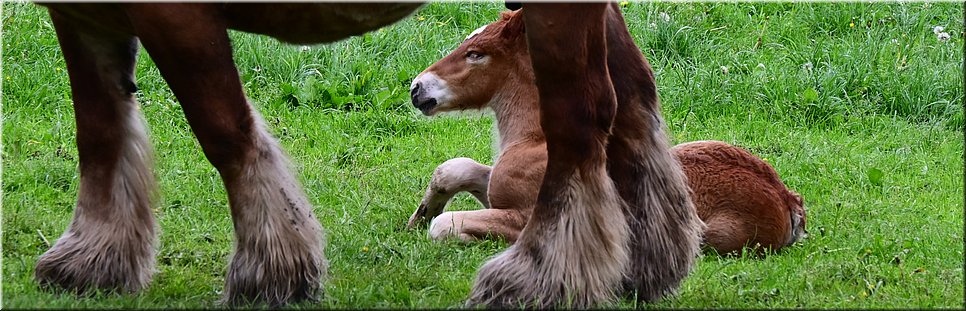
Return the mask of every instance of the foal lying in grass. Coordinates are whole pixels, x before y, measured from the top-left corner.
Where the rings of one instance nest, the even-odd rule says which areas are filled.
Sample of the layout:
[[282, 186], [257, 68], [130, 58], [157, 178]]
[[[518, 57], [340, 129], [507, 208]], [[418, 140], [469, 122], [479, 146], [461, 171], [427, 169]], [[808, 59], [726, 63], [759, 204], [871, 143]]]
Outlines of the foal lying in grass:
[[[504, 13], [499, 21], [476, 30], [467, 37], [480, 36], [472, 49], [457, 48], [462, 55], [449, 55], [425, 70], [413, 82], [412, 103], [427, 116], [446, 111], [490, 108], [496, 113], [500, 153], [493, 168], [467, 158], [456, 158], [445, 162], [436, 169], [420, 205], [408, 221], [409, 228], [431, 220], [429, 234], [432, 239], [458, 238], [466, 241], [489, 237], [505, 239], [512, 243], [517, 239], [531, 215], [547, 163], [547, 151], [540, 121], [538, 94], [524, 36], [507, 35], [508, 28], [503, 26], [515, 13]], [[723, 254], [739, 251], [745, 246], [759, 246], [763, 249], [775, 250], [794, 243], [805, 234], [805, 213], [801, 196], [785, 187], [772, 167], [743, 149], [719, 141], [700, 141], [681, 144], [672, 148], [672, 152], [681, 163], [689, 181], [693, 202], [701, 219], [707, 225], [704, 235], [705, 246]], [[461, 191], [469, 191], [487, 208], [480, 210], [443, 212], [449, 200]]]

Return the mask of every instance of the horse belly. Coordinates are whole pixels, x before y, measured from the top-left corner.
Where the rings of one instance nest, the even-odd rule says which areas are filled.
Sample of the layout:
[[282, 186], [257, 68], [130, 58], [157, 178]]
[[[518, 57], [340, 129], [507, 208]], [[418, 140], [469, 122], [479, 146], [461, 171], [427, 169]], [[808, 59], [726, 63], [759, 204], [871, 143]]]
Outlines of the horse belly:
[[422, 5], [422, 3], [295, 3], [275, 4], [253, 3], [232, 3], [225, 5], [224, 10], [230, 28], [242, 31], [268, 35], [287, 43], [304, 44], [313, 44], [331, 42], [357, 35], [391, 24], [409, 15]]
[[133, 34], [133, 28], [123, 7], [115, 3], [37, 3], [46, 8], [53, 14], [59, 14], [64, 17], [68, 18], [74, 22], [76, 26], [89, 27], [95, 30], [102, 35], [110, 34], [117, 35], [129, 35]]

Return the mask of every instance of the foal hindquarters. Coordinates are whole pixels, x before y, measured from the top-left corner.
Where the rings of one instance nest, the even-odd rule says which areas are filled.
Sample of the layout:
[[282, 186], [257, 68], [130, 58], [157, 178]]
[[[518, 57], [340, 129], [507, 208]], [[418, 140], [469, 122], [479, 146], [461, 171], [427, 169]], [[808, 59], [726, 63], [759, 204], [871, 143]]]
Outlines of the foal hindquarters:
[[[123, 11], [116, 6], [102, 6], [108, 16], [129, 16], [126, 26], [136, 34], [180, 102], [190, 125], [209, 161], [217, 168], [227, 190], [235, 232], [236, 248], [227, 272], [223, 299], [230, 304], [257, 301], [275, 305], [306, 299], [316, 300], [328, 265], [323, 254], [322, 229], [276, 141], [267, 133], [259, 117], [247, 103], [233, 61], [225, 19], [206, 4], [174, 4], [168, 5], [128, 4]], [[150, 195], [154, 190], [149, 165], [149, 147], [134, 99], [133, 73], [137, 44], [133, 35], [121, 35], [62, 12], [52, 6], [50, 10], [70, 75], [75, 106], [81, 182], [79, 196], [72, 223], [55, 245], [38, 260], [35, 275], [41, 284], [83, 291], [93, 288], [136, 291], [146, 286], [154, 270], [156, 227], [150, 208]]]

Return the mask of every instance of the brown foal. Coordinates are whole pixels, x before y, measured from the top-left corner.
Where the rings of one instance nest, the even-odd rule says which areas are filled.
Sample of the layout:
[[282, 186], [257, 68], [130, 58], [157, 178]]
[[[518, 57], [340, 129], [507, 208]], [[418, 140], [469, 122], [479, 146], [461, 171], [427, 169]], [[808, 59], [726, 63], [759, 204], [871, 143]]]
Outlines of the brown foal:
[[[527, 21], [529, 7], [518, 13], [504, 13], [500, 20], [475, 31], [455, 51], [427, 69], [412, 82], [413, 104], [428, 115], [441, 111], [492, 107], [496, 113], [500, 138], [500, 152], [493, 169], [466, 158], [453, 159], [441, 165], [436, 171], [422, 203], [411, 219], [410, 225], [439, 215], [448, 200], [459, 191], [471, 191], [489, 209], [444, 213], [432, 221], [430, 232], [433, 236], [455, 236], [468, 240], [495, 233], [516, 242], [503, 254], [491, 260], [490, 264], [513, 260], [529, 264], [528, 260], [541, 260], [547, 249], [567, 248], [562, 243], [548, 238], [575, 239], [598, 251], [585, 252], [579, 247], [564, 255], [555, 254], [549, 259], [573, 262], [585, 262], [586, 266], [561, 264], [548, 278], [576, 278], [582, 268], [600, 272], [599, 278], [611, 278], [606, 267], [591, 259], [604, 256], [627, 261], [622, 282], [643, 300], [654, 300], [671, 290], [686, 273], [696, 255], [701, 223], [694, 212], [681, 168], [668, 151], [653, 80], [648, 66], [627, 32], [617, 6], [609, 6], [604, 9], [608, 71], [597, 81], [570, 81], [581, 85], [614, 83], [618, 105], [616, 110], [574, 111], [559, 115], [548, 115], [539, 102], [548, 95], [538, 90], [540, 80], [531, 64], [538, 57], [528, 54], [528, 41], [533, 31]], [[579, 135], [557, 133], [557, 150], [551, 142], [554, 138], [548, 128], [575, 128], [569, 118], [585, 114], [596, 119], [596, 125], [608, 124], [608, 118], [616, 119], [612, 134], [606, 135], [610, 128], [581, 130]], [[565, 161], [575, 161], [573, 168], [559, 172], [569, 174], [572, 181], [554, 188], [553, 196], [545, 196], [547, 179], [555, 168], [547, 164], [559, 153]], [[596, 210], [599, 214], [560, 208], [561, 214], [548, 215], [540, 212], [542, 200], [561, 205], [561, 200], [575, 200]], [[494, 271], [506, 277], [500, 279], [515, 287], [518, 280], [532, 277], [509, 268]], [[598, 141], [600, 149], [577, 148], [573, 143], [584, 139]], [[580, 65], [561, 60], [552, 65], [557, 71]], [[527, 239], [528, 232], [546, 232], [540, 240]], [[578, 86], [556, 89], [569, 97]], [[619, 193], [620, 201], [610, 201], [604, 193]], [[487, 292], [475, 291], [473, 298], [488, 299]], [[575, 219], [591, 219], [591, 225], [581, 226]], [[614, 248], [614, 244], [627, 246], [627, 251]], [[594, 190], [574, 185], [595, 185]]]
[[[431, 220], [429, 234], [432, 239], [458, 238], [464, 240], [487, 238], [502, 238], [514, 243], [531, 215], [547, 159], [545, 141], [539, 121], [538, 95], [521, 26], [515, 13], [504, 13], [500, 20], [474, 31], [456, 51], [423, 71], [414, 81], [414, 103], [426, 116], [446, 111], [490, 108], [495, 112], [500, 151], [493, 168], [467, 158], [455, 158], [441, 164], [434, 172], [421, 203], [409, 220], [408, 228]], [[747, 246], [761, 245], [760, 250], [776, 250], [793, 243], [804, 235], [805, 214], [800, 195], [786, 188], [773, 168], [764, 161], [740, 148], [716, 141], [698, 141], [675, 146], [671, 150], [685, 172], [698, 215], [708, 226], [704, 232], [705, 245], [720, 254], [732, 254]], [[471, 193], [487, 208], [482, 210], [443, 212], [449, 200], [463, 190]], [[473, 57], [465, 59], [460, 56], [473, 52]]]

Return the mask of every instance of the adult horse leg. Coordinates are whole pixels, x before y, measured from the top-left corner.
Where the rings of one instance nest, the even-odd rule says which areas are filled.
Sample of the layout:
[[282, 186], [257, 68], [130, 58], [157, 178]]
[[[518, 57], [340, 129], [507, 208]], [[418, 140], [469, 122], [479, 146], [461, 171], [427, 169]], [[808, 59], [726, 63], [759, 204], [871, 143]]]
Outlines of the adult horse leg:
[[484, 304], [490, 307], [550, 307], [569, 303], [571, 307], [581, 308], [614, 299], [623, 277], [628, 259], [627, 244], [629, 236], [628, 226], [621, 209], [621, 202], [613, 182], [607, 175], [605, 150], [616, 107], [615, 95], [606, 64], [605, 19], [606, 3], [580, 4], [549, 4], [527, 3], [524, 8], [527, 40], [540, 97], [541, 125], [546, 136], [548, 156], [547, 168], [533, 213], [517, 242], [505, 251], [486, 262], [480, 269], [468, 301], [469, 305]]
[[625, 285], [641, 301], [653, 301], [674, 290], [690, 270], [699, 251], [700, 236], [704, 226], [698, 217], [689, 195], [686, 178], [678, 162], [671, 153], [662, 118], [655, 83], [649, 66], [627, 30], [619, 9], [616, 4], [612, 4], [608, 14], [607, 33], [608, 64], [618, 103], [613, 129], [607, 148], [608, 171], [625, 203], [624, 211], [628, 218], [631, 232], [630, 249], [631, 260]]
[[150, 206], [155, 184], [149, 164], [151, 148], [146, 136], [142, 117], [133, 96], [136, 89], [133, 79], [137, 42], [133, 36], [109, 33], [51, 11], [51, 16], [65, 60], [70, 79], [75, 114], [80, 176], [79, 194], [71, 224], [51, 248], [39, 258], [35, 270], [35, 276], [42, 287], [53, 285], [80, 292], [93, 288], [133, 292], [142, 289], [150, 282], [155, 262], [156, 225]]
[[450, 199], [460, 192], [468, 191], [486, 208], [490, 207], [487, 196], [489, 177], [492, 167], [481, 164], [469, 158], [453, 158], [439, 165], [435, 170], [419, 206], [408, 221], [407, 228], [411, 229], [434, 218], [442, 213]]
[[326, 272], [327, 264], [323, 254], [323, 240], [322, 229], [296, 179], [288, 167], [287, 159], [277, 142], [266, 130], [263, 123], [247, 102], [233, 60], [224, 18], [218, 13], [214, 4], [129, 4], [128, 11], [133, 27], [181, 104], [186, 116], [208, 159], [218, 169], [227, 190], [235, 232], [235, 253], [229, 265], [224, 292], [224, 301], [231, 304], [249, 301], [264, 301], [272, 305], [280, 305], [292, 301], [317, 298], [322, 278]]

